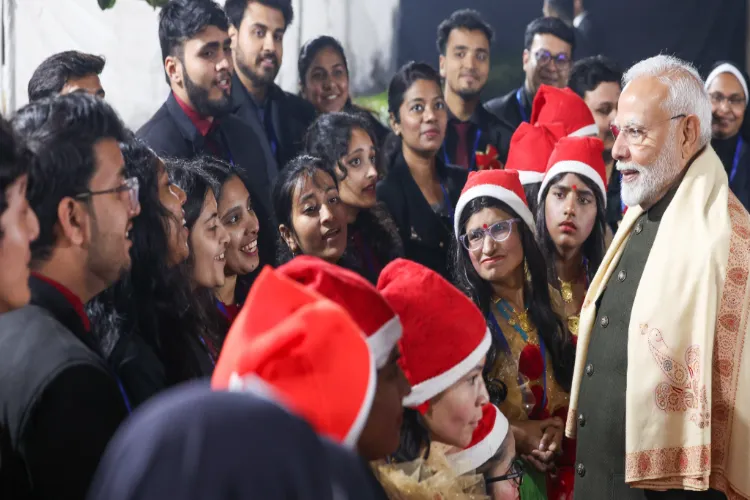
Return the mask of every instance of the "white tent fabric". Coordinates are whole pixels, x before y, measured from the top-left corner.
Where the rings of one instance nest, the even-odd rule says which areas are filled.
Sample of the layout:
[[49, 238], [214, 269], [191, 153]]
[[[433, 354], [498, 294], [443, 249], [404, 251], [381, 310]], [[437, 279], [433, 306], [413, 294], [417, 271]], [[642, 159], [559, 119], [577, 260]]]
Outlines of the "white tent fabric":
[[[105, 56], [107, 63], [101, 78], [107, 97], [130, 127], [137, 128], [147, 120], [163, 102], [168, 92], [163, 71], [157, 31], [158, 12], [142, 0], [119, 0], [113, 9], [101, 12], [96, 0], [0, 0], [2, 4], [2, 70], [0, 74], [0, 112], [7, 115], [27, 103], [27, 83], [37, 65], [53, 53], [73, 49]], [[284, 43], [284, 57], [277, 81], [285, 90], [298, 91], [297, 60], [299, 48], [305, 40], [321, 34], [329, 34], [338, 38], [347, 50], [352, 78], [352, 92], [373, 90], [373, 77], [382, 84], [393, 69], [394, 14], [398, 6], [398, 0], [294, 0], [295, 20], [288, 30]]]

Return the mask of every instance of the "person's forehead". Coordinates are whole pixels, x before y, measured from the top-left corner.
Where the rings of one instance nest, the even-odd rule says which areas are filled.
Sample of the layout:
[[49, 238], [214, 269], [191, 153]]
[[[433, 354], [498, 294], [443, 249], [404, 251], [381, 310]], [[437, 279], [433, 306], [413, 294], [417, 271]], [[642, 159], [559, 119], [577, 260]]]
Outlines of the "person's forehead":
[[120, 177], [124, 166], [124, 159], [117, 141], [113, 138], [106, 138], [98, 141], [94, 146], [94, 151], [96, 162], [96, 169], [91, 181], [91, 185], [108, 184]]
[[251, 25], [256, 24], [261, 24], [273, 30], [285, 27], [285, 21], [282, 11], [255, 1], [249, 1], [243, 19], [243, 24], [247, 23]]
[[668, 86], [657, 78], [648, 76], [634, 79], [623, 90], [618, 103], [617, 123], [621, 126], [627, 125], [630, 120], [646, 124], [651, 121], [669, 118], [667, 112], [663, 106], [669, 95]]
[[737, 92], [744, 94], [744, 91], [740, 82], [735, 75], [728, 73], [721, 73], [714, 78], [708, 88], [708, 92], [720, 91], [731, 94]]
[[589, 91], [586, 91], [584, 99], [588, 102], [596, 103], [607, 102], [612, 102], [616, 105], [621, 93], [621, 89], [619, 83], [615, 82], [602, 82], [595, 88]]
[[456, 46], [464, 46], [475, 49], [480, 48], [485, 49], [489, 49], [489, 42], [485, 34], [480, 30], [469, 30], [465, 28], [454, 28], [450, 33], [448, 37], [447, 44], [448, 48]]
[[228, 32], [220, 29], [219, 27], [211, 25], [206, 27], [192, 38], [188, 39], [185, 43], [185, 48], [189, 50], [198, 50], [203, 46], [210, 43], [216, 43], [223, 44], [229, 37]]
[[571, 53], [571, 48], [570, 44], [554, 35], [547, 33], [541, 34], [537, 33], [533, 38], [532, 43], [532, 49], [533, 51], [542, 49], [547, 50], [553, 53]]

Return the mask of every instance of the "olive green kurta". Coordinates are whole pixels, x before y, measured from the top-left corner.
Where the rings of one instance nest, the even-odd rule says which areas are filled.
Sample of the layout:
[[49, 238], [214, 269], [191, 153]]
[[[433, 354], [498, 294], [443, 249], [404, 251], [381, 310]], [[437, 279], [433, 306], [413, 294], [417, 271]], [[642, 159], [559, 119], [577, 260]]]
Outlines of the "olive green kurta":
[[724, 499], [725, 495], [715, 492], [702, 493], [681, 491], [653, 492], [630, 488], [625, 482], [625, 432], [628, 330], [632, 307], [648, 256], [654, 243], [661, 219], [676, 191], [676, 186], [660, 201], [637, 220], [617, 267], [598, 302], [596, 323], [592, 332], [579, 396], [575, 494], [575, 500], [628, 500], [657, 499], [662, 500], [705, 499]]

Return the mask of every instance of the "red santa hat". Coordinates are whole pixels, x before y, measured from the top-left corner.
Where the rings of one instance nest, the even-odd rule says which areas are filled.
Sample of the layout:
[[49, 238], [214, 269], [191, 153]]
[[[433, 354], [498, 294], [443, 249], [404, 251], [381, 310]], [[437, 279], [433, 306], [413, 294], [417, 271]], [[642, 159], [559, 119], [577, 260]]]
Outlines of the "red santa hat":
[[593, 181], [599, 190], [606, 206], [607, 197], [606, 180], [606, 170], [602, 155], [604, 148], [603, 143], [600, 139], [592, 137], [565, 137], [558, 142], [549, 160], [548, 167], [539, 190], [538, 200], [541, 204], [542, 195], [546, 187], [555, 176], [562, 173], [572, 173], [583, 176]]
[[399, 344], [402, 354], [399, 363], [412, 387], [412, 393], [403, 400], [404, 406], [417, 408], [421, 411], [426, 411], [426, 404], [433, 398], [449, 388], [476, 367], [486, 354], [491, 344], [491, 337], [484, 316], [472, 301], [437, 273], [417, 263], [404, 259], [395, 259], [382, 270], [376, 287], [401, 319], [404, 331]]
[[524, 122], [516, 130], [511, 139], [506, 168], [518, 171], [520, 180], [522, 185], [532, 184], [541, 182], [550, 156], [558, 140], [566, 135], [564, 124], [558, 123], [540, 124], [534, 125]]
[[447, 457], [455, 474], [461, 475], [478, 468], [494, 457], [503, 442], [506, 438], [509, 430], [509, 421], [494, 404], [487, 404], [482, 408], [483, 416], [473, 434], [471, 443], [460, 452], [448, 454]]
[[533, 232], [534, 228], [534, 218], [528, 206], [524, 190], [517, 171], [513, 170], [490, 170], [469, 172], [468, 178], [457, 203], [454, 218], [454, 229], [456, 238], [459, 237], [460, 226], [459, 222], [463, 211], [472, 200], [486, 196], [494, 198], [507, 204], [528, 226]]
[[563, 123], [565, 127], [567, 136], [597, 136], [599, 131], [592, 113], [583, 99], [567, 87], [562, 89], [542, 84], [537, 92], [532, 105], [532, 111], [530, 123], [537, 124]]
[[211, 384], [214, 389], [241, 392], [254, 385], [253, 381], [257, 376], [270, 385], [283, 403], [293, 412], [305, 419], [317, 432], [349, 447], [355, 445], [367, 420], [375, 394], [376, 380], [375, 362], [361, 330], [344, 309], [321, 295], [266, 267], [255, 281], [244, 307], [230, 329], [214, 371]]
[[387, 362], [392, 351], [402, 336], [402, 327], [399, 318], [371, 283], [354, 272], [311, 256], [299, 256], [278, 268], [277, 272], [281, 273], [338, 304], [346, 310], [364, 333], [375, 358], [377, 369], [382, 368]]

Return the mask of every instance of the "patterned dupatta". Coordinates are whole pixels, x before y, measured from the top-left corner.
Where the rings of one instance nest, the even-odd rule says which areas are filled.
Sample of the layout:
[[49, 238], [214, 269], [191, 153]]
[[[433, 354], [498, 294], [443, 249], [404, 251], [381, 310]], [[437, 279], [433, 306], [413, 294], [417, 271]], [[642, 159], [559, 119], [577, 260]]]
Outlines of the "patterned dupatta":
[[[626, 406], [626, 482], [634, 487], [653, 490], [677, 489], [703, 491], [710, 487], [724, 492], [730, 500], [750, 498], [750, 475], [748, 465], [750, 438], [750, 349], [745, 340], [750, 340], [748, 314], [750, 310], [750, 216], [729, 190], [726, 173], [715, 151], [709, 145], [689, 167], [662, 219], [633, 303], [628, 332], [628, 360]], [[617, 266], [636, 221], [644, 211], [635, 206], [627, 212], [588, 291], [581, 314], [576, 360], [566, 432], [569, 437], [575, 436], [578, 399], [589, 343], [597, 312], [596, 303]]]

